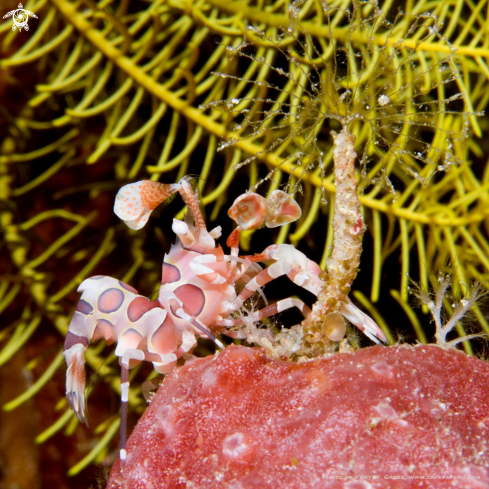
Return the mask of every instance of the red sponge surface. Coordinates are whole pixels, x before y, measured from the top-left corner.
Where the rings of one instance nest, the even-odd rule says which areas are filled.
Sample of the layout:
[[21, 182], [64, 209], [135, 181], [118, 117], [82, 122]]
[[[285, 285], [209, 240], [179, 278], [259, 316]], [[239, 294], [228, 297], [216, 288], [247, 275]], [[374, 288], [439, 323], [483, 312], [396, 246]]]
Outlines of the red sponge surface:
[[489, 364], [457, 351], [447, 351], [435, 346], [372, 347], [299, 364], [272, 360], [260, 349], [230, 346], [218, 355], [197, 360], [173, 372], [165, 381], [129, 439], [127, 460], [122, 468], [118, 460], [113, 467], [107, 488], [153, 489], [254, 488], [335, 488], [364, 489], [381, 487], [392, 488], [489, 488]]

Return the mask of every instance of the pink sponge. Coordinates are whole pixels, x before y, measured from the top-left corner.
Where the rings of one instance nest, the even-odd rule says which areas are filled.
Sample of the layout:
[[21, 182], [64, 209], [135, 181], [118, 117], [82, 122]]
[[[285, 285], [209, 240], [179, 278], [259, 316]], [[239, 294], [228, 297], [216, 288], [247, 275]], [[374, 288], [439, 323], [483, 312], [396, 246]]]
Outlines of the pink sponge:
[[127, 460], [122, 470], [119, 461], [114, 464], [107, 488], [139, 489], [270, 488], [290, 489], [335, 488], [363, 489], [372, 488], [489, 488], [489, 364], [460, 352], [444, 350], [436, 346], [372, 347], [299, 364], [269, 360], [261, 349], [231, 346], [216, 356], [196, 360], [172, 373], [166, 380], [129, 439]]

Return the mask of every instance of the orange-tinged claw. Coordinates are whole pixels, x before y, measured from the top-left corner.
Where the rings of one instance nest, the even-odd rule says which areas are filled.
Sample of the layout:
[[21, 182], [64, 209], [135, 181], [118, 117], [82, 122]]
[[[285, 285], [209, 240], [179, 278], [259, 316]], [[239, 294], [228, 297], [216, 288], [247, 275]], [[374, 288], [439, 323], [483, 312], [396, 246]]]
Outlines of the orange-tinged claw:
[[115, 214], [124, 221], [129, 228], [137, 230], [142, 228], [147, 222], [152, 211], [180, 188], [178, 184], [164, 184], [148, 180], [144, 180], [135, 183], [129, 184], [121, 188], [118, 193], [115, 200], [114, 209]]
[[302, 212], [300, 207], [296, 201], [288, 194], [280, 190], [274, 190], [268, 199], [267, 199], [255, 193], [247, 193], [237, 198], [228, 212], [228, 216], [235, 220], [240, 228], [244, 230], [257, 229], [265, 225], [269, 228], [273, 228], [290, 223], [300, 218]]
[[280, 190], [273, 191], [268, 200], [269, 214], [267, 215], [265, 223], [268, 228], [272, 228], [293, 222], [300, 218], [302, 213], [300, 206], [289, 194]]
[[255, 193], [246, 193], [235, 200], [228, 212], [228, 216], [235, 220], [242, 230], [257, 229], [263, 225], [268, 212], [268, 204], [265, 198]]

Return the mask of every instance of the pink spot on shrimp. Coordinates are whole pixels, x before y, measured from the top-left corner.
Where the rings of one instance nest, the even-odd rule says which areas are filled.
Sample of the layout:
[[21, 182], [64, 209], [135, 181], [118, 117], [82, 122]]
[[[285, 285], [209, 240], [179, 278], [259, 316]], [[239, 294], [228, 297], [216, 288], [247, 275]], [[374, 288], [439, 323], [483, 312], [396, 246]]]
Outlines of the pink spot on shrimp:
[[179, 270], [176, 266], [163, 262], [162, 271], [162, 279], [161, 284], [163, 285], [164, 284], [176, 282], [180, 280], [181, 276], [181, 274]]
[[93, 334], [92, 341], [96, 341], [98, 339], [103, 337], [106, 341], [108, 346], [118, 340], [115, 333], [113, 324], [111, 322], [104, 319], [98, 321]]
[[[144, 340], [143, 336], [136, 330], [131, 328], [123, 332], [123, 334], [119, 337], [118, 346], [116, 350], [116, 355], [122, 353], [128, 349], [139, 349], [139, 346]], [[140, 363], [140, 361], [136, 361], [131, 359], [129, 364], [130, 368]]]
[[138, 291], [134, 288], [131, 286], [120, 281], [118, 281], [119, 285], [126, 290], [127, 290], [135, 294], [138, 294]]
[[110, 313], [114, 312], [118, 310], [122, 304], [124, 300], [124, 295], [122, 291], [118, 289], [114, 288], [110, 288], [102, 293], [99, 298], [98, 303], [98, 308], [100, 312], [105, 313]]
[[67, 335], [64, 343], [64, 347], [63, 350], [66, 351], [70, 349], [73, 345], [77, 344], [81, 344], [86, 347], [87, 347], [89, 342], [88, 338], [77, 335], [68, 330]]
[[87, 315], [91, 314], [93, 310], [93, 308], [89, 303], [82, 299], [80, 299], [77, 305], [76, 310], [82, 314]]
[[153, 334], [151, 338], [151, 351], [154, 351], [163, 354], [174, 352], [177, 348], [177, 338], [175, 332], [175, 328], [172, 320], [170, 316], [168, 315], [165, 320], [158, 328]]
[[204, 307], [205, 303], [205, 296], [203, 291], [198, 287], [194, 285], [190, 284], [186, 284], [177, 288], [174, 293], [178, 298], [183, 303], [185, 307], [193, 316], [197, 317], [202, 311]]
[[162, 307], [158, 300], [151, 301], [144, 297], [136, 297], [130, 304], [127, 310], [127, 316], [131, 322], [135, 322], [139, 320], [145, 313], [152, 309], [156, 307]]

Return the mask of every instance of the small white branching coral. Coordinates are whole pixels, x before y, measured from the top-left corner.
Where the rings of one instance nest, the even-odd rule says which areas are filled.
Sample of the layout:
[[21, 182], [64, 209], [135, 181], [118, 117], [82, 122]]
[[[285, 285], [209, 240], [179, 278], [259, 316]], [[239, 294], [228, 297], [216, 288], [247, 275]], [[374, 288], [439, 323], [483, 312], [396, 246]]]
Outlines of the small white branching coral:
[[413, 286], [411, 290], [414, 295], [421, 305], [427, 306], [434, 320], [436, 328], [435, 337], [437, 345], [445, 349], [454, 348], [457, 344], [474, 338], [487, 336], [483, 333], [466, 335], [449, 341], [446, 340], [447, 335], [465, 318], [474, 306], [489, 294], [480, 283], [474, 283], [463, 298], [455, 302], [451, 300], [450, 287], [452, 278], [450, 274], [445, 274], [440, 272], [438, 276], [433, 276], [431, 280], [432, 288], [431, 292], [420, 288], [416, 283], [412, 282]]

